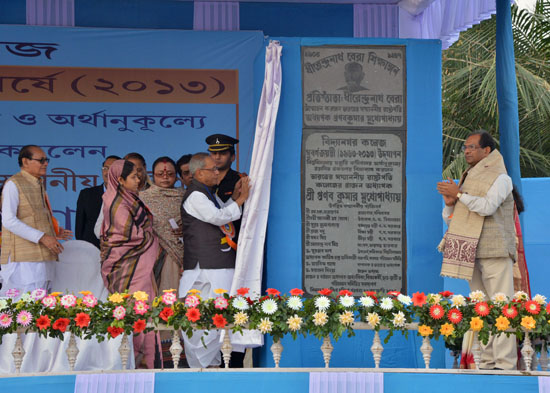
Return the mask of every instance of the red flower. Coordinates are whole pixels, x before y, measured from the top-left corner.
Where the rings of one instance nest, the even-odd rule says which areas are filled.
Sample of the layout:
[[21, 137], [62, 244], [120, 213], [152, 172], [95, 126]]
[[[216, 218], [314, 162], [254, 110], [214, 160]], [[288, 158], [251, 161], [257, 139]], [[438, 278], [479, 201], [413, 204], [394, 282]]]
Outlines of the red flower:
[[327, 288], [325, 288], [317, 292], [321, 295], [327, 296], [331, 295], [331, 294], [333, 291]]
[[524, 306], [527, 312], [533, 315], [535, 315], [539, 314], [541, 308], [539, 304], [536, 302], [532, 300], [525, 302]]
[[290, 295], [295, 296], [300, 296], [304, 294], [304, 291], [300, 289], [296, 288], [293, 288], [295, 289], [290, 290]]
[[78, 326], [80, 328], [84, 328], [89, 326], [90, 322], [91, 319], [89, 314], [81, 312], [81, 313], [76, 314], [75, 321], [76, 326]]
[[237, 294], [243, 296], [249, 293], [249, 288], [243, 287], [238, 289], [237, 290]]
[[475, 305], [475, 311], [477, 314], [478, 315], [483, 317], [486, 316], [490, 313], [490, 309], [487, 303], [485, 302], [480, 302]]
[[353, 294], [354, 293], [348, 290], [341, 290], [339, 293], [340, 296], [352, 296]]
[[164, 307], [164, 309], [160, 312], [159, 317], [165, 321], [168, 321], [168, 318], [174, 314], [174, 312], [171, 307]]
[[400, 293], [399, 291], [390, 291], [389, 290], [388, 295], [396, 297], [401, 294]]
[[146, 323], [144, 319], [139, 319], [134, 323], [133, 328], [134, 333], [140, 333], [144, 331], [146, 327]]
[[370, 297], [374, 299], [376, 303], [377, 301], [378, 303], [378, 300], [376, 296], [376, 292], [374, 291], [365, 291], [364, 293], [365, 295]]
[[439, 292], [440, 295], [444, 297], [449, 297], [453, 296], [454, 293], [450, 291], [446, 290], [446, 291]]
[[550, 315], [550, 303], [548, 303], [546, 307], [547, 314], [548, 312]]
[[116, 337], [124, 332], [124, 329], [122, 328], [110, 326], [106, 328], [109, 334], [110, 334], [112, 338], [116, 338]]
[[246, 298], [248, 304], [251, 305], [255, 304], [254, 303], [254, 301], [249, 297]]
[[65, 332], [68, 325], [69, 325], [70, 321], [68, 318], [60, 318], [56, 320], [53, 325], [53, 329], [58, 330], [63, 333]]
[[214, 325], [218, 328], [223, 328], [227, 324], [227, 320], [220, 314], [215, 314], [212, 318]]
[[198, 321], [200, 319], [201, 315], [200, 311], [196, 308], [189, 308], [185, 314], [189, 321], [194, 322]]
[[452, 309], [451, 308], [447, 314], [447, 317], [450, 322], [454, 324], [458, 324], [462, 319], [463, 317], [461, 311], [455, 308]]
[[41, 330], [48, 328], [50, 326], [51, 322], [49, 317], [45, 315], [41, 316], [36, 320], [36, 326]]
[[431, 306], [429, 311], [430, 315], [433, 319], [437, 320], [441, 319], [445, 315], [444, 310], [442, 306], [438, 304], [436, 304]]
[[272, 288], [268, 288], [266, 291], [266, 292], [268, 295], [279, 296], [281, 294], [280, 291], [277, 290]]
[[502, 310], [503, 315], [508, 318], [511, 319], [515, 318], [518, 314], [518, 312], [515, 306], [514, 305], [510, 305], [510, 307], [508, 304], [504, 306]]
[[427, 301], [427, 296], [423, 293], [425, 292], [416, 292], [415, 294], [414, 292], [412, 299], [414, 307], [415, 306], [422, 307]]

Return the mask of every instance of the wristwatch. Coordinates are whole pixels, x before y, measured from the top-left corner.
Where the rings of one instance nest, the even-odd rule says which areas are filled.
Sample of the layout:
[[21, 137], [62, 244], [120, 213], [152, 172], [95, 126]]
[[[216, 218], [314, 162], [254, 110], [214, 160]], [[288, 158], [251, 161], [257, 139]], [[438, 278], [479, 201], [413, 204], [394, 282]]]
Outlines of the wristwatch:
[[463, 194], [462, 192], [458, 192], [457, 195], [457, 199], [460, 199]]

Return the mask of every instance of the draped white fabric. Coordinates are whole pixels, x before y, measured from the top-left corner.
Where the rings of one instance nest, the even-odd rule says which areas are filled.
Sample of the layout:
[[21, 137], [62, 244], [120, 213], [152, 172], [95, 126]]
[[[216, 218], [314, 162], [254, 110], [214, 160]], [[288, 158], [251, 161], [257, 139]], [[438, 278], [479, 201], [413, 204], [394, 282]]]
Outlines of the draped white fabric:
[[442, 43], [442, 49], [446, 49], [452, 45], [459, 37], [459, 33], [488, 18], [496, 12], [496, 5], [495, 0], [435, 0], [420, 13], [416, 15], [410, 14], [404, 7], [400, 7], [399, 18], [399, 37], [401, 38], [441, 39]]
[[364, 373], [342, 372], [311, 372], [309, 380], [309, 393], [384, 393], [384, 384], [383, 373]]
[[399, 38], [399, 9], [397, 5], [389, 4], [354, 4], [354, 37], [372, 37], [395, 38]]
[[[277, 42], [272, 41], [266, 49], [264, 82], [258, 112], [253, 150], [249, 176], [252, 184], [251, 194], [244, 206], [236, 260], [235, 273], [230, 293], [235, 294], [237, 289], [244, 287], [250, 288], [251, 296], [260, 295], [261, 287], [264, 246], [270, 200], [270, 195], [275, 127], [281, 91], [282, 77], [281, 60], [282, 46]], [[263, 337], [256, 331], [243, 336], [239, 334], [233, 335], [232, 342], [238, 344], [261, 345]]]
[[543, 376], [540, 376], [538, 377], [539, 393], [550, 393], [550, 377]]
[[99, 392], [104, 393], [154, 393], [154, 386], [155, 378], [154, 373], [126, 373], [124, 374], [78, 374], [76, 377], [74, 393], [95, 393]]
[[239, 2], [202, 1], [198, 2], [194, 2], [194, 30], [219, 31], [238, 31], [240, 27], [239, 10]]
[[57, 26], [75, 26], [74, 0], [26, 0], [26, 23], [30, 25]]

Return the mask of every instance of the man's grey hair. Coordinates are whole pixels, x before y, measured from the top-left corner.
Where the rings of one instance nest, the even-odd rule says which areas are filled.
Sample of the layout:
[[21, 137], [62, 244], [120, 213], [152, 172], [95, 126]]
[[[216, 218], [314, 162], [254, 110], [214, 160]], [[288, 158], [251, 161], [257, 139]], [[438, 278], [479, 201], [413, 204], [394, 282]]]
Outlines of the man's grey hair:
[[197, 153], [195, 154], [194, 154], [189, 162], [189, 167], [190, 173], [194, 176], [196, 171], [205, 167], [205, 159], [211, 155], [207, 153]]

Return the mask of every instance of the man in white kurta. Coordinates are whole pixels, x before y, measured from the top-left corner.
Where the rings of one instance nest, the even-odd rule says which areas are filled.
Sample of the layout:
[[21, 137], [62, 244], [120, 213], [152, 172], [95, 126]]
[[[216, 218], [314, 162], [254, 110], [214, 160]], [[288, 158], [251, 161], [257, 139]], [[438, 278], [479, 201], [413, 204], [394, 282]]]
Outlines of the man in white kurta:
[[[190, 170], [193, 175], [193, 180], [187, 191], [183, 201], [182, 217], [184, 241], [184, 272], [180, 282], [179, 293], [184, 296], [192, 289], [198, 289], [203, 300], [215, 296], [214, 290], [220, 288], [230, 290], [234, 271], [235, 251], [230, 245], [220, 227], [226, 225], [231, 229], [231, 223], [240, 218], [242, 205], [248, 196], [249, 191], [248, 178], [243, 178], [237, 186], [231, 199], [224, 203], [215, 195], [211, 192], [211, 188], [217, 184], [218, 172], [213, 160], [205, 153], [200, 153], [193, 156], [190, 162]], [[219, 334], [211, 331], [206, 335], [201, 331], [197, 331], [190, 339], [185, 336], [184, 340], [186, 357], [190, 367], [195, 368], [214, 366], [219, 366], [221, 362]]]

